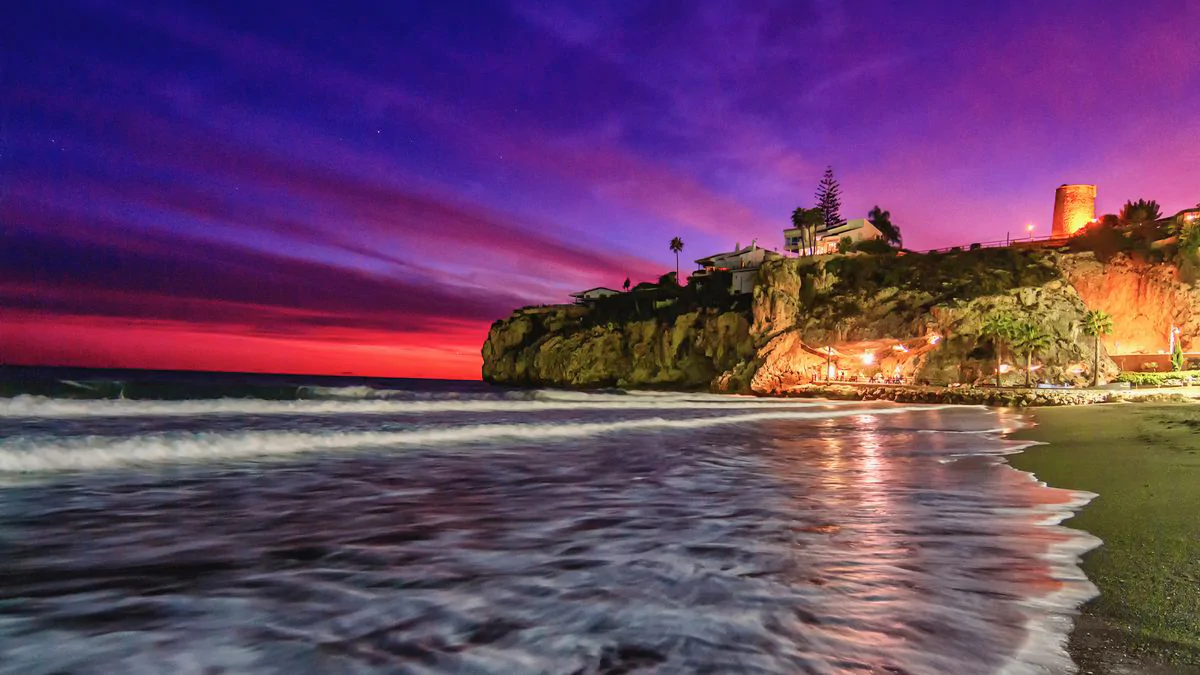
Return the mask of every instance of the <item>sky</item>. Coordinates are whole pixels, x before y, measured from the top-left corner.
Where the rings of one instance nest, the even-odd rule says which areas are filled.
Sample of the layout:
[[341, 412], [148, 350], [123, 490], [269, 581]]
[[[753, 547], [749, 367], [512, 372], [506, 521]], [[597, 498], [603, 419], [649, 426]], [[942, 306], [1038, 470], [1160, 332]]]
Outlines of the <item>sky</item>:
[[675, 267], [670, 238], [684, 239], [683, 263], [742, 243], [779, 248], [792, 209], [810, 205], [823, 169], [832, 165], [843, 189], [843, 217], [863, 217], [876, 203], [889, 211], [912, 249], [1003, 239], [1031, 222], [1048, 235], [1055, 187], [1063, 183], [1097, 183], [1099, 211], [1115, 212], [1127, 198], [1156, 198], [1168, 214], [1200, 202], [1200, 3], [1189, 0], [1126, 2], [1047, 0], [996, 3], [851, 0], [550, 2], [543, 0], [355, 2], [48, 1], [7, 6], [0, 27], [0, 363], [479, 379], [480, 349], [491, 323], [523, 305], [562, 302], [575, 290], [653, 279]]

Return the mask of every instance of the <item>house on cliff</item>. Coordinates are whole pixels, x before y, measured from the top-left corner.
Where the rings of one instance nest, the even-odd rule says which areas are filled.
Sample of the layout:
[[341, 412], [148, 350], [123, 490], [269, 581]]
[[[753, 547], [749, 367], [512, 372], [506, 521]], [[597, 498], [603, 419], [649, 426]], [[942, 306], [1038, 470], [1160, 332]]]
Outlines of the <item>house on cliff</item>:
[[[816, 238], [815, 253], [819, 255], [836, 253], [841, 238], [849, 238], [853, 243], [873, 239], [884, 239], [883, 234], [868, 219], [853, 219], [836, 226], [830, 227], [823, 225], [817, 226], [815, 234]], [[785, 244], [785, 249], [790, 252], [799, 253], [807, 253], [803, 228], [789, 228], [784, 230]]]
[[572, 298], [575, 298], [575, 304], [589, 304], [593, 301], [598, 299], [618, 295], [618, 291], [604, 287], [597, 287], [587, 290], [570, 294]]
[[1182, 210], [1173, 216], [1164, 220], [1175, 222], [1180, 225], [1188, 225], [1194, 223], [1200, 222], [1200, 206]]
[[703, 284], [720, 272], [731, 272], [731, 280], [729, 290], [732, 294], [752, 293], [758, 270], [767, 260], [782, 258], [783, 256], [777, 252], [762, 248], [753, 243], [744, 249], [737, 243], [733, 251], [715, 254], [694, 261], [700, 268], [689, 277], [689, 284]]

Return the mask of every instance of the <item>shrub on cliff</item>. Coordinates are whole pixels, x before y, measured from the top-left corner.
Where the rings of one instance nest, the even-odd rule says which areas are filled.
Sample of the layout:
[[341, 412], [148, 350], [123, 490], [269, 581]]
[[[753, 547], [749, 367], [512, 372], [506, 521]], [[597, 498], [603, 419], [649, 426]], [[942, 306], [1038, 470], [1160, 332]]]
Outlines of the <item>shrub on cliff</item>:
[[1127, 226], [1135, 226], [1154, 223], [1162, 218], [1160, 205], [1154, 200], [1139, 199], [1135, 201], [1127, 201], [1120, 211], [1119, 218], [1121, 224]]
[[872, 254], [887, 254], [896, 252], [891, 245], [881, 239], [868, 239], [854, 243], [854, 250], [865, 253]]

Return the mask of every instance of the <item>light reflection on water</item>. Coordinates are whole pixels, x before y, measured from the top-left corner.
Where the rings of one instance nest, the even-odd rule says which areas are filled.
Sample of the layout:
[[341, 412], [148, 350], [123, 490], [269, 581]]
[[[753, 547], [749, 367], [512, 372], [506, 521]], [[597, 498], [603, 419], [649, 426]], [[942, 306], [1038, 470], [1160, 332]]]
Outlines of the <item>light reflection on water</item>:
[[[1013, 416], [974, 408], [942, 409], [855, 404], [851, 417], [782, 419], [689, 429], [673, 427], [540, 439], [533, 433], [517, 440], [320, 452], [263, 465], [252, 458], [211, 463], [173, 463], [82, 473], [62, 472], [32, 476], [0, 493], [0, 672], [633, 672], [867, 672], [926, 673], [1058, 672], [1070, 668], [1062, 649], [1072, 608], [1093, 591], [1072, 563], [1090, 540], [1044, 522], [1080, 501], [1077, 494], [1042, 487], [998, 458], [1016, 445], [982, 432], [1018, 424]], [[652, 414], [674, 420], [694, 415], [676, 405], [683, 397], [660, 410], [596, 409], [554, 410], [555, 425], [594, 425]], [[326, 416], [300, 420], [305, 431], [320, 435], [386, 423], [386, 418]], [[239, 417], [174, 422], [170, 434], [244, 432]], [[450, 413], [417, 424], [489, 424], [496, 414]], [[274, 425], [256, 422], [251, 434], [267, 453], [280, 440]], [[110, 415], [98, 452], [122, 430]], [[145, 434], [146, 421], [128, 420], [128, 434]], [[131, 436], [147, 444], [164, 442], [153, 434]]]

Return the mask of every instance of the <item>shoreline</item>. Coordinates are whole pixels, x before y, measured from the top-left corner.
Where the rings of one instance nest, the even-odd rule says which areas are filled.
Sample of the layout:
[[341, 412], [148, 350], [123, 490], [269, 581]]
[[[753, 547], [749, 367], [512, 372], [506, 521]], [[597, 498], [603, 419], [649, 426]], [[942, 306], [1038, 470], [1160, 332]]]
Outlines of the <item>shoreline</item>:
[[1026, 414], [1033, 423], [1005, 435], [1012, 440], [1037, 442], [1006, 458], [1010, 466], [1051, 487], [1093, 493], [1098, 495], [1059, 524], [1098, 537], [1103, 543], [1083, 555], [1079, 566], [1099, 591], [1099, 595], [1081, 606], [1066, 647], [1081, 673], [1114, 674], [1144, 673], [1153, 675], [1200, 671], [1200, 582], [1200, 490], [1200, 414], [1200, 406], [1194, 403], [1144, 404], [1133, 406], [1116, 405], [1039, 408]]
[[1183, 403], [1200, 400], [1200, 386], [1135, 389], [1047, 389], [1017, 387], [964, 387], [954, 388], [939, 386], [856, 384], [832, 383], [834, 384], [799, 385], [767, 395], [782, 398], [824, 398], [837, 400], [890, 401], [901, 403], [933, 403], [1027, 408], [1042, 407], [1082, 406], [1130, 402], [1139, 403]]

